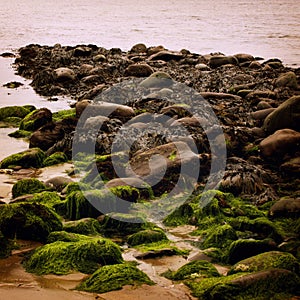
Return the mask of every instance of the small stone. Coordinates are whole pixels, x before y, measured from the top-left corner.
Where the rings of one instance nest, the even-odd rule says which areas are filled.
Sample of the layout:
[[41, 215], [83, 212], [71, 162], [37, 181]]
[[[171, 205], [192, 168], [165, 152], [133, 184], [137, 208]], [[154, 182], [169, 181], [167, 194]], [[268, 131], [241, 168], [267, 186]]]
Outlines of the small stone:
[[143, 63], [144, 64], [133, 64], [128, 67], [125, 71], [125, 76], [143, 77], [147, 77], [151, 75], [154, 72], [152, 68], [147, 64]]

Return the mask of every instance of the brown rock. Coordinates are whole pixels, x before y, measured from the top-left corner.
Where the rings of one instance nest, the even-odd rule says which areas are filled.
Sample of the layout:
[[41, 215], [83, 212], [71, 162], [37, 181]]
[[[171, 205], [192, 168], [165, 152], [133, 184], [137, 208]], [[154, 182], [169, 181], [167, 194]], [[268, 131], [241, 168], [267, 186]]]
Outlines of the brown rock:
[[173, 60], [177, 61], [183, 58], [183, 57], [182, 53], [177, 52], [165, 51], [161, 51], [152, 55], [148, 58], [150, 61], [157, 60], [162, 60], [167, 62], [168, 61]]
[[291, 217], [295, 218], [300, 216], [300, 198], [283, 198], [278, 201], [271, 207], [269, 211], [269, 215], [272, 217], [287, 217], [287, 218]]
[[275, 84], [278, 87], [289, 87], [293, 89], [297, 89], [298, 87], [297, 81], [297, 77], [295, 73], [291, 71], [289, 72], [282, 74], [276, 79]]
[[145, 44], [141, 43], [135, 45], [131, 48], [130, 53], [135, 53], [139, 54], [141, 53], [145, 53], [147, 52], [147, 48]]
[[125, 76], [143, 77], [147, 77], [151, 75], [154, 72], [152, 68], [147, 64], [143, 63], [144, 64], [133, 64], [128, 67], [125, 71]]

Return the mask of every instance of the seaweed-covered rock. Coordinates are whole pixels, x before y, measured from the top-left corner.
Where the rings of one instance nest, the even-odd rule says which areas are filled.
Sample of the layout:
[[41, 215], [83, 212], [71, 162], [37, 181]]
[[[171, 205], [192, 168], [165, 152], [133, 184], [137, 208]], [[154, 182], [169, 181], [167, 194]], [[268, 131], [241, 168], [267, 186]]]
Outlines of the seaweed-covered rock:
[[30, 113], [30, 109], [26, 108], [28, 107], [20, 106], [9, 106], [7, 107], [1, 107], [0, 110], [0, 121], [4, 120], [10, 117], [16, 117], [21, 118], [23, 119], [26, 115]]
[[186, 204], [188, 203], [184, 204], [183, 204], [177, 208], [169, 215], [163, 220], [163, 223], [168, 226], [177, 226], [181, 225], [188, 224], [190, 220], [194, 213], [194, 211], [190, 204]]
[[213, 264], [207, 261], [201, 260], [197, 260], [190, 262], [179, 268], [177, 271], [173, 272], [167, 272], [163, 275], [170, 279], [175, 280], [183, 280], [199, 278], [215, 277], [219, 277], [220, 275], [219, 273]]
[[84, 240], [92, 238], [86, 235], [63, 231], [63, 230], [61, 231], [55, 231], [50, 233], [47, 238], [47, 241], [46, 241], [48, 244], [53, 243], [58, 241], [67, 242], [78, 242]]
[[41, 275], [42, 274], [67, 274], [73, 271], [77, 271], [89, 274], [93, 273], [101, 266], [109, 264], [117, 264], [123, 262], [120, 249], [116, 244], [109, 240], [101, 238], [86, 238], [76, 242], [67, 242], [57, 241], [43, 246], [36, 249], [30, 257], [25, 263], [26, 270], [29, 272]]
[[234, 241], [230, 244], [228, 251], [228, 263], [233, 264], [242, 260], [259, 254], [262, 253], [276, 250], [276, 246], [268, 240], [263, 240], [245, 239], [242, 239]]
[[283, 252], [275, 251], [269, 251], [271, 252], [266, 252], [246, 259], [238, 262], [229, 270], [228, 274], [233, 274], [241, 272], [254, 272], [261, 271], [274, 268], [283, 269], [289, 270], [299, 275], [300, 269], [300, 265], [296, 258], [292, 254]]
[[222, 225], [217, 227], [213, 227], [207, 231], [207, 234], [202, 244], [203, 249], [204, 248], [208, 248], [213, 247], [223, 248], [230, 245], [232, 242], [238, 239], [238, 237], [235, 231], [230, 225], [226, 224], [227, 225]]
[[63, 225], [63, 229], [68, 232], [76, 233], [86, 235], [99, 235], [100, 231], [101, 231], [101, 227], [99, 223], [96, 219], [90, 218], [85, 218], [76, 221], [72, 221], [66, 222]]
[[27, 194], [31, 194], [38, 193], [42, 191], [46, 190], [46, 187], [42, 182], [35, 178], [27, 178], [20, 180], [15, 183], [12, 188], [12, 194], [13, 198], [19, 197], [19, 196]]
[[99, 269], [87, 279], [80, 284], [77, 289], [89, 292], [103, 293], [108, 292], [113, 290], [117, 290], [121, 289], [124, 285], [139, 285], [144, 284], [153, 285], [154, 283], [150, 280], [148, 276], [137, 268], [134, 264], [130, 263], [126, 263], [122, 264], [117, 264], [108, 266], [104, 266]]
[[18, 203], [14, 204], [0, 205], [0, 229], [5, 237], [12, 238], [16, 238], [40, 241], [45, 241], [50, 232], [57, 231], [62, 229], [62, 224], [60, 220], [56, 214], [49, 208], [43, 205], [35, 203]]
[[54, 207], [63, 203], [63, 202], [60, 197], [56, 192], [42, 191], [44, 192], [39, 193], [35, 193], [32, 198], [26, 201], [28, 202], [35, 203], [39, 203], [49, 207], [52, 208], [56, 208]]
[[161, 241], [163, 240], [167, 240], [167, 237], [165, 233], [161, 230], [142, 230], [144, 231], [140, 231], [130, 236], [127, 241], [129, 245], [133, 246], [155, 242]]
[[29, 168], [31, 167], [38, 168], [42, 167], [44, 159], [45, 159], [45, 154], [41, 149], [37, 148], [33, 148], [14, 154], [13, 154], [7, 157], [0, 162], [0, 168], [7, 168], [16, 166], [20, 166], [24, 168]]
[[50, 110], [46, 108], [42, 108], [33, 111], [27, 115], [26, 116], [22, 121], [20, 125], [20, 130], [33, 131], [37, 130], [38, 129], [47, 123], [52, 121], [52, 114]]
[[295, 131], [300, 131], [299, 119], [300, 105], [300, 96], [293, 96], [281, 104], [276, 110], [266, 117], [263, 127], [266, 132], [270, 134], [278, 130], [287, 128], [297, 130]]
[[16, 130], [16, 131], [9, 133], [8, 136], [16, 138], [27, 138], [31, 136], [32, 132], [23, 130]]
[[43, 162], [43, 164], [45, 167], [54, 165], [66, 162], [68, 161], [68, 158], [65, 153], [61, 152], [57, 152], [47, 157]]
[[0, 259], [3, 258], [4, 258], [8, 257], [11, 253], [11, 245], [7, 238], [5, 237], [4, 236], [0, 230]]
[[240, 300], [265, 299], [289, 299], [294, 295], [299, 293], [300, 280], [296, 274], [288, 270], [276, 269], [262, 271], [249, 274], [235, 274], [227, 276], [215, 278], [207, 278], [200, 281], [191, 281], [186, 283], [191, 289], [194, 296], [204, 300], [229, 300], [233, 299]]

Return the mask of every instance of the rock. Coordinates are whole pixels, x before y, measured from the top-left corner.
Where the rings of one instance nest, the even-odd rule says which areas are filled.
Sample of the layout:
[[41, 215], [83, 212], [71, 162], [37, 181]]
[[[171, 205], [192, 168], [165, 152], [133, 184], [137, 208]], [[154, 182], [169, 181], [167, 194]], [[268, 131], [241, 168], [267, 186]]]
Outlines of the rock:
[[145, 230], [132, 234], [134, 235], [129, 236], [127, 242], [130, 246], [135, 246], [143, 244], [147, 244], [161, 241], [166, 240], [168, 240], [167, 236], [165, 234], [162, 230]]
[[266, 118], [263, 126], [264, 130], [270, 134], [274, 132], [279, 129], [289, 128], [295, 130], [300, 131], [300, 124], [299, 120], [300, 108], [300, 96], [295, 96], [290, 98], [284, 102], [272, 113]]
[[98, 129], [98, 131], [101, 127], [101, 126], [105, 125], [105, 123], [109, 122], [110, 119], [108, 117], [104, 116], [96, 116], [94, 117], [89, 117], [85, 122], [83, 128], [86, 129]]
[[230, 244], [228, 251], [228, 261], [230, 264], [234, 264], [244, 259], [266, 252], [276, 250], [276, 249], [275, 245], [274, 245], [267, 240], [261, 240], [245, 239], [242, 239], [234, 241]]
[[203, 98], [208, 99], [218, 99], [220, 100], [226, 98], [226, 99], [239, 100], [242, 98], [236, 95], [225, 93], [208, 92], [200, 92], [200, 94]]
[[149, 61], [160, 60], [168, 62], [169, 61], [173, 60], [177, 61], [182, 59], [183, 57], [182, 53], [176, 52], [172, 52], [163, 50], [163, 51], [158, 52], [151, 55], [148, 59]]
[[81, 239], [76, 242], [69, 242], [57, 241], [43, 246], [36, 249], [25, 263], [26, 272], [34, 273], [39, 275], [48, 274], [54, 274], [61, 275], [70, 273], [75, 271], [90, 274], [96, 271], [101, 266], [122, 263], [123, 261], [119, 246], [107, 239], [99, 238], [93, 238], [81, 235]]
[[159, 72], [155, 72], [152, 74], [147, 78], [140, 83], [140, 86], [146, 88], [159, 87], [161, 88], [166, 87], [170, 87], [173, 83], [173, 81], [170, 75], [164, 72], [158, 71]]
[[271, 269], [283, 269], [288, 270], [297, 274], [299, 274], [300, 270], [300, 265], [297, 260], [292, 254], [276, 251], [269, 251], [271, 252], [266, 252], [240, 261], [230, 268], [228, 275], [229, 275], [241, 272], [254, 272], [266, 270]]
[[98, 62], [102, 62], [106, 61], [106, 59], [105, 55], [101, 54], [99, 54], [93, 57], [93, 61]]
[[256, 70], [255, 69], [257, 70], [262, 68], [262, 65], [257, 61], [253, 61], [249, 64], [249, 68], [252, 69]]
[[27, 178], [20, 180], [15, 183], [12, 188], [12, 194], [13, 198], [19, 197], [19, 196], [27, 194], [31, 194], [38, 193], [42, 191], [46, 190], [46, 187], [42, 182], [35, 178]]
[[0, 162], [0, 167], [1, 169], [10, 168], [16, 166], [20, 166], [24, 168], [31, 168], [29, 167], [39, 168], [43, 166], [43, 162], [45, 158], [45, 154], [41, 149], [37, 148], [34, 148], [27, 150], [11, 155], [4, 159]]
[[68, 161], [68, 158], [66, 154], [62, 152], [56, 152], [46, 158], [43, 162], [43, 166], [46, 167], [59, 164], [64, 163]]
[[105, 266], [96, 271], [92, 276], [85, 280], [77, 286], [77, 289], [84, 291], [98, 293], [104, 293], [115, 290], [120, 290], [124, 286], [132, 285], [137, 286], [144, 284], [152, 285], [154, 284], [147, 275], [137, 268], [134, 264], [126, 262], [127, 263]]
[[231, 64], [232, 65], [238, 65], [238, 59], [236, 57], [232, 56], [228, 56], [216, 55], [217, 56], [212, 56], [209, 60], [209, 66], [212, 68], [217, 68], [223, 65]]
[[[154, 193], [162, 193], [168, 191], [174, 187], [173, 181], [177, 183], [180, 170], [181, 170], [181, 176], [185, 176], [189, 177], [190, 174], [183, 174], [183, 168], [186, 169], [190, 164], [194, 169], [199, 163], [199, 156], [193, 152], [185, 142], [175, 142], [162, 145], [148, 150], [141, 153], [137, 153], [130, 159], [130, 168], [126, 168], [127, 177], [139, 176], [146, 182], [152, 186]], [[157, 182], [159, 178], [161, 181]]]
[[78, 47], [76, 47], [73, 52], [74, 57], [89, 57], [91, 54], [92, 53], [91, 48], [82, 46]]
[[300, 174], [300, 156], [293, 158], [287, 161], [280, 166], [280, 170], [285, 173], [287, 174], [296, 175]]
[[[32, 134], [29, 140], [29, 148], [38, 147], [45, 151], [46, 151], [53, 146], [59, 141], [63, 141], [64, 137], [75, 130], [77, 123], [77, 119], [70, 117], [54, 123], [50, 123], [42, 127], [36, 131]], [[63, 149], [56, 150], [53, 152], [63, 151]], [[48, 152], [47, 155], [51, 155]]]
[[86, 99], [92, 99], [99, 95], [106, 87], [106, 85], [101, 83], [101, 84], [96, 85], [96, 86], [87, 92], [82, 93], [78, 98], [79, 101]]
[[74, 82], [76, 79], [76, 75], [74, 71], [72, 69], [64, 67], [59, 67], [61, 68], [58, 68], [53, 71], [54, 73], [55, 80], [58, 82], [64, 83], [65, 82]]
[[87, 235], [97, 235], [101, 232], [101, 228], [99, 223], [96, 219], [90, 218], [84, 218], [76, 221], [72, 221], [64, 222], [63, 226], [63, 230], [67, 232], [80, 234]]
[[6, 107], [1, 107], [0, 110], [0, 121], [4, 120], [11, 117], [16, 117], [21, 118], [23, 119], [26, 115], [30, 113], [30, 111], [27, 107], [21, 106], [10, 106]]
[[150, 47], [147, 49], [147, 55], [150, 56], [159, 52], [167, 50], [161, 45], [158, 46]]
[[267, 108], [272, 108], [271, 104], [268, 102], [264, 101], [260, 101], [257, 105], [257, 109], [260, 110], [269, 109]]
[[196, 64], [195, 67], [195, 68], [200, 70], [203, 71], [209, 71], [210, 70], [209, 66], [205, 65], [207, 64], [201, 63], [200, 64]]
[[278, 217], [293, 218], [299, 218], [300, 214], [300, 198], [283, 198], [279, 200], [274, 204], [273, 204], [269, 211], [269, 213], [270, 217], [274, 218]]
[[147, 64], [143, 63], [144, 64], [133, 64], [129, 66], [128, 67], [125, 71], [125, 76], [143, 77], [147, 77], [151, 75], [154, 72], [152, 68]]
[[241, 53], [239, 54], [235, 54], [234, 56], [238, 61], [241, 65], [241, 63], [250, 62], [254, 61], [255, 59], [252, 55], [248, 54]]
[[34, 131], [38, 129], [44, 125], [52, 121], [52, 114], [50, 110], [46, 108], [43, 108], [35, 110], [28, 114], [26, 116], [21, 122], [19, 130], [30, 131]]
[[145, 53], [147, 52], [147, 48], [145, 44], [141, 43], [135, 45], [131, 48], [130, 53], [133, 53], [138, 54]]
[[5, 237], [12, 239], [21, 239], [38, 241], [45, 242], [50, 232], [62, 230], [62, 224], [60, 220], [53, 210], [43, 205], [35, 203], [18, 203], [14, 204], [0, 205], [0, 229]]
[[283, 74], [282, 74], [276, 79], [275, 84], [278, 87], [288, 87], [293, 89], [297, 89], [298, 88], [297, 77], [295, 73], [291, 71]]
[[61, 176], [57, 176], [52, 178], [51, 178], [46, 181], [45, 182], [46, 187], [52, 188], [53, 189], [59, 192], [63, 190], [64, 187], [68, 185], [68, 184], [73, 182], [74, 181], [70, 178], [65, 177]]
[[252, 118], [256, 120], [263, 120], [271, 113], [276, 109], [274, 108], [266, 108], [268, 109], [264, 109], [254, 112], [251, 113]]
[[300, 132], [295, 131], [291, 129], [283, 129], [275, 131], [275, 133], [262, 140], [259, 145], [260, 150], [262, 155], [269, 158], [274, 158], [279, 157], [287, 153], [293, 153], [299, 149], [300, 137]]

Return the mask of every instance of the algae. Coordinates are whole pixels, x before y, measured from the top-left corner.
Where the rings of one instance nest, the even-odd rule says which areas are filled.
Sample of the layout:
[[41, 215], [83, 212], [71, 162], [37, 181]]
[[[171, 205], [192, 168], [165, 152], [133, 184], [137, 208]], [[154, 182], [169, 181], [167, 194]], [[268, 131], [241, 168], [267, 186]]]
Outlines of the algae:
[[54, 165], [66, 162], [68, 161], [68, 158], [65, 153], [61, 152], [56, 152], [46, 158], [45, 159], [43, 162], [43, 166], [45, 166], [45, 167]]
[[15, 183], [12, 188], [12, 194], [13, 198], [19, 197], [19, 196], [27, 194], [31, 194], [38, 193], [42, 191], [46, 190], [46, 187], [42, 182], [35, 178], [27, 178], [20, 180]]
[[147, 244], [164, 240], [168, 240], [166, 235], [162, 230], [158, 229], [154, 230], [153, 228], [152, 230], [148, 229], [149, 230], [143, 230], [133, 234], [134, 235], [129, 236], [127, 242], [129, 245], [134, 246], [143, 244]]
[[76, 233], [84, 235], [98, 235], [101, 231], [101, 227], [99, 223], [96, 219], [90, 218], [85, 218], [76, 221], [72, 221], [66, 222], [63, 225], [63, 230], [67, 231], [68, 232]]

